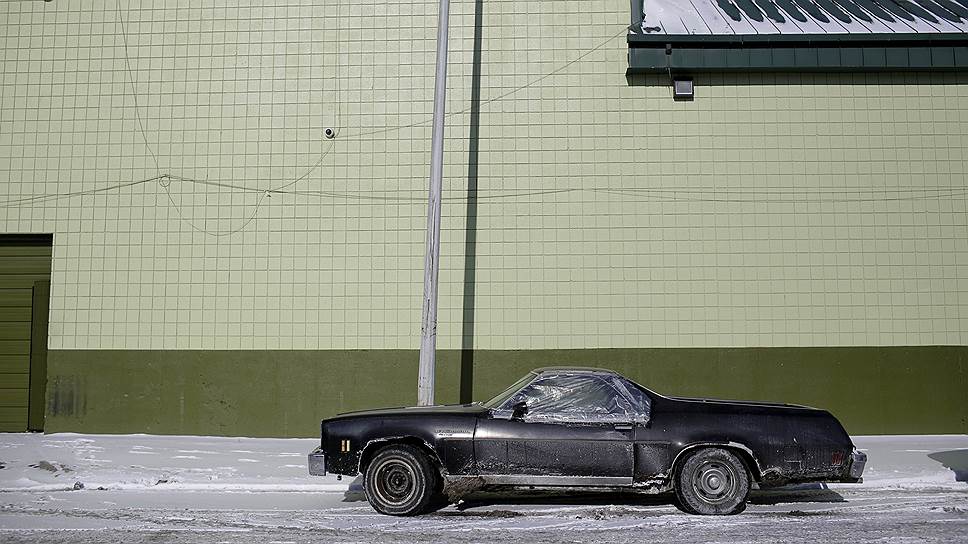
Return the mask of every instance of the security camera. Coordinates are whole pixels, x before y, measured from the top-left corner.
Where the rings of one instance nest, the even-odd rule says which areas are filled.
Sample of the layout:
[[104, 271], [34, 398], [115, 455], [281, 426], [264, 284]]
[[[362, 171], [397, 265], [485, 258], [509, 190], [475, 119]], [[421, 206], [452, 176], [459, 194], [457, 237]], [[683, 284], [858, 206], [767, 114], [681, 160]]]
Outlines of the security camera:
[[331, 139], [335, 138], [336, 134], [335, 130], [331, 128], [327, 128], [324, 130], [324, 134], [327, 139]]

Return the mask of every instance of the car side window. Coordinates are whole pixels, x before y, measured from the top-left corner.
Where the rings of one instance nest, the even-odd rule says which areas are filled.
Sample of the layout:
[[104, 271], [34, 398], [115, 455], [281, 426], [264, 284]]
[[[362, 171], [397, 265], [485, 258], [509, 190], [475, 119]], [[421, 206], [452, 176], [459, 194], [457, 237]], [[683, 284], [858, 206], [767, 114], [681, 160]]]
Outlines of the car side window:
[[632, 421], [634, 412], [628, 399], [603, 377], [588, 375], [556, 375], [537, 379], [510, 398], [504, 406], [508, 410], [520, 402], [524, 402], [529, 406], [525, 420], [541, 422], [603, 422]]
[[621, 377], [612, 378], [614, 384], [619, 391], [624, 393], [631, 400], [633, 413], [637, 422], [645, 422], [650, 419], [651, 409], [651, 398], [638, 386]]

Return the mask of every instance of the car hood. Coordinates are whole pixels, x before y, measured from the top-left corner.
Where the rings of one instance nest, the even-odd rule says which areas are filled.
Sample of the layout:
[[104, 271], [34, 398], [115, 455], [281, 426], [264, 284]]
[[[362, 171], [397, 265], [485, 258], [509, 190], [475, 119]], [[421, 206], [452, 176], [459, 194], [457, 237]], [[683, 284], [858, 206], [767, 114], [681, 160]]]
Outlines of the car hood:
[[359, 417], [377, 417], [400, 416], [423, 415], [477, 415], [486, 412], [487, 408], [477, 403], [471, 404], [462, 404], [404, 407], [388, 408], [365, 410], [342, 413], [328, 420]]

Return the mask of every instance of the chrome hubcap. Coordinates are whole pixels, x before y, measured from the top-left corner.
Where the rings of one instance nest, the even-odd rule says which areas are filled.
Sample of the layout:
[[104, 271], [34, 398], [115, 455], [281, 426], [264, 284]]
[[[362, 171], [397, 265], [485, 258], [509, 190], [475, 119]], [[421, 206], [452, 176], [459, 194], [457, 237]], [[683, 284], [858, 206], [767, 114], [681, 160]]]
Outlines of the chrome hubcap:
[[728, 500], [734, 496], [737, 486], [738, 477], [734, 469], [730, 466], [713, 460], [705, 462], [697, 468], [693, 481], [693, 488], [697, 496], [702, 500], [710, 504], [718, 504]]
[[381, 501], [394, 505], [400, 505], [410, 500], [416, 492], [415, 482], [416, 478], [413, 469], [405, 463], [393, 459], [384, 461], [375, 468], [376, 472], [374, 491]]

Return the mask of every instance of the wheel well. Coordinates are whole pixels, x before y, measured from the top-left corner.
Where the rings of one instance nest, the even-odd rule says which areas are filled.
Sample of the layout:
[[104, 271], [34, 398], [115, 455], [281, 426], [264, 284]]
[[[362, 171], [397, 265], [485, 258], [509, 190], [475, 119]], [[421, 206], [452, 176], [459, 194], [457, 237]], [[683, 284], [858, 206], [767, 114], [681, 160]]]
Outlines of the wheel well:
[[386, 439], [375, 440], [368, 443], [361, 452], [359, 467], [359, 474], [365, 474], [366, 468], [377, 452], [389, 446], [404, 445], [408, 445], [414, 447], [424, 453], [434, 466], [443, 473], [442, 462], [434, 449], [424, 441], [417, 437], [398, 437]]
[[744, 446], [739, 444], [705, 443], [700, 443], [688, 446], [679, 452], [675, 460], [673, 466], [673, 475], [677, 475], [682, 465], [692, 452], [708, 448], [714, 448], [726, 450], [736, 455], [744, 465], [754, 482], [761, 482], [761, 476], [758, 464], [749, 449]]

